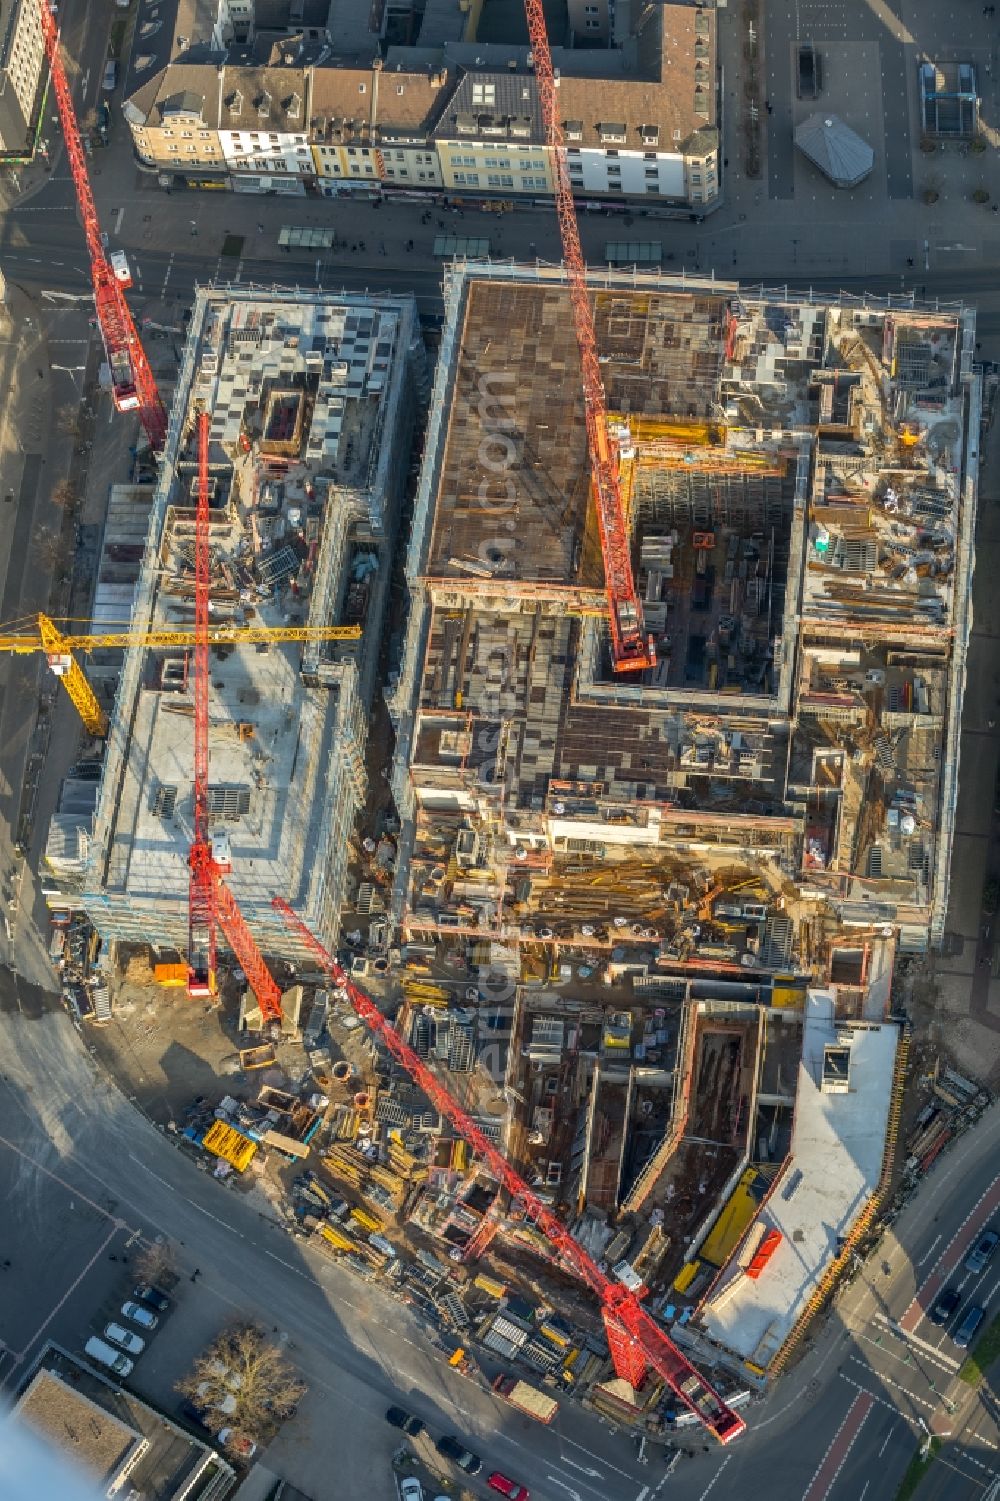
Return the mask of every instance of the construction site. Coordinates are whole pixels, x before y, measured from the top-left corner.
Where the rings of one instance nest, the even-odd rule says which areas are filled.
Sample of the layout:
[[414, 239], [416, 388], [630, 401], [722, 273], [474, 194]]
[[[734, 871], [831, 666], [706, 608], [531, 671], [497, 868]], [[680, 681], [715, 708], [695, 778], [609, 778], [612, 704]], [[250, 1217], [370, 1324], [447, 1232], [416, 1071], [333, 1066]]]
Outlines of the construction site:
[[[459, 998], [464, 1098], [490, 1110], [500, 1080], [510, 1107], [502, 1138], [513, 1161], [595, 1255], [681, 1327], [705, 1357], [765, 1371], [798, 1317], [765, 1319], [753, 1337], [720, 1319], [710, 1341], [698, 1310], [759, 1223], [759, 1207], [788, 1180], [800, 1103], [816, 1084], [803, 1018], [832, 996], [829, 1032], [875, 1067], [862, 1188], [852, 1177], [835, 1237], [791, 1256], [799, 1286], [785, 1289], [788, 1313], [802, 1309], [883, 1178], [899, 1029], [887, 1019], [894, 959], [938, 942], [946, 910], [977, 497], [980, 396], [972, 313], [850, 303], [791, 302], [740, 288], [638, 277], [592, 290], [594, 322], [648, 649], [641, 671], [622, 672], [602, 584], [602, 538], [588, 473], [588, 433], [574, 369], [574, 333], [560, 274], [478, 265], [448, 272], [445, 322], [407, 568], [412, 608], [402, 661], [388, 696], [399, 739], [392, 787], [403, 825], [394, 904], [404, 964], [434, 980], [407, 980], [397, 1026], [421, 1048], [443, 1023], [433, 981], [479, 980]], [[463, 1209], [471, 1252], [507, 1258], [521, 1231], [515, 1204], [494, 1206], [481, 1230]], [[862, 1045], [864, 1029], [877, 1028], [885, 1046]]]
[[[940, 942], [947, 902], [969, 619], [982, 395], [972, 313], [866, 299], [819, 302], [709, 281], [585, 271], [542, 7], [526, 7], [542, 116], [554, 144], [562, 267], [454, 263], [445, 273], [445, 312], [406, 552], [407, 617], [385, 693], [395, 733], [391, 851], [380, 828], [356, 828], [366, 795], [366, 739], [421, 388], [422, 353], [413, 298], [218, 288], [198, 293], [169, 419], [102, 240], [54, 19], [44, 7], [43, 33], [85, 233], [115, 408], [138, 413], [158, 469], [144, 550], [123, 628], [70, 638], [44, 615], [10, 649], [45, 652], [104, 757], [80, 759], [67, 779], [51, 842], [53, 877], [81, 884], [52, 961], [101, 994], [73, 1014], [100, 1029], [115, 1025], [123, 957], [147, 999], [170, 987], [236, 1032], [237, 1049], [165, 1124], [180, 1149], [211, 1157], [216, 1178], [260, 1192], [269, 1216], [417, 1308], [454, 1364], [475, 1366], [476, 1349], [647, 1434], [698, 1424], [725, 1445], [745, 1430], [737, 1409], [777, 1372], [891, 1185], [909, 1042], [891, 1003], [895, 958]], [[110, 720], [73, 652], [124, 649]], [[931, 1160], [956, 1125], [936, 1104], [921, 1113], [914, 1160]], [[503, 1372], [498, 1394], [545, 1423], [559, 1404]], [[354, 835], [391, 892], [384, 922], [351, 854]], [[953, 1074], [938, 1095], [968, 1115], [977, 1086]], [[219, 934], [239, 1015], [223, 1016]]]
[[[214, 854], [263, 946], [280, 926], [269, 907], [274, 892], [291, 892], [317, 931], [335, 946], [345, 891], [348, 839], [366, 792], [365, 748], [398, 511], [408, 466], [416, 406], [410, 362], [416, 316], [410, 299], [252, 293], [237, 288], [198, 294], [130, 617], [134, 645], [121, 667], [87, 861], [83, 905], [106, 944], [130, 940], [182, 955], [188, 948], [188, 854], [194, 830], [191, 775], [195, 706], [191, 645], [195, 613], [195, 510], [199, 471], [196, 420], [201, 411], [208, 419], [210, 685], [208, 703], [210, 762], [207, 809]], [[158, 634], [158, 650], [144, 648], [141, 632]], [[275, 949], [290, 957], [287, 932]]]

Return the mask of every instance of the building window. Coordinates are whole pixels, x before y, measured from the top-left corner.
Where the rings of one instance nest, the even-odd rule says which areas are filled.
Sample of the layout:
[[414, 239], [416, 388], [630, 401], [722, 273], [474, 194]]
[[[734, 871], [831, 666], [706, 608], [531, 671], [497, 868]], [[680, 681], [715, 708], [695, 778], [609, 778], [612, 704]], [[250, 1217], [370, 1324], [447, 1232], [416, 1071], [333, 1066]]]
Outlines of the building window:
[[588, 18], [585, 23], [586, 29], [596, 30], [600, 29], [600, 22], [597, 20]]

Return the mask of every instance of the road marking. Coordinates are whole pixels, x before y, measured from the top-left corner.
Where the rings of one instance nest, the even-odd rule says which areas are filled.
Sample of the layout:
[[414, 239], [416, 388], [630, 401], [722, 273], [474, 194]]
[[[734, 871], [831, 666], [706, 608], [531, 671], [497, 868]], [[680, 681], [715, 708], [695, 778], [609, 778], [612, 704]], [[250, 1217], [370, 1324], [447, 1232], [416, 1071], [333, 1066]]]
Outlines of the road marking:
[[549, 1474], [547, 1479], [566, 1490], [573, 1499], [573, 1501], [581, 1501], [579, 1493], [572, 1489], [568, 1484], [557, 1477]]
[[981, 1230], [1000, 1203], [1000, 1177], [996, 1177], [983, 1193], [957, 1228], [900, 1319], [900, 1325], [907, 1332], [912, 1332], [924, 1316], [925, 1308], [931, 1303], [950, 1276], [958, 1269], [962, 1253], [955, 1251], [956, 1243], [967, 1238], [975, 1220], [974, 1234]]
[[[930, 1401], [917, 1395], [908, 1388], [881, 1371], [873, 1371], [866, 1361], [857, 1356], [849, 1356], [851, 1361], [861, 1366], [881, 1383], [890, 1386], [906, 1395], [910, 1400], [919, 1404], [931, 1411], [935, 1411], [939, 1403]], [[867, 1391], [865, 1387], [860, 1387], [861, 1391]], [[899, 1411], [898, 1407], [893, 1409]]]
[[[596, 1460], [607, 1468], [613, 1470], [631, 1480], [633, 1476], [628, 1472], [622, 1469], [603, 1457], [595, 1454], [584, 1446], [563, 1435], [562, 1442], [571, 1446], [581, 1452]], [[592, 1472], [599, 1475], [599, 1472]]]
[[873, 1321], [887, 1328], [904, 1344], [918, 1348], [924, 1352], [933, 1360], [944, 1368], [953, 1372], [959, 1369], [960, 1361], [943, 1353], [940, 1348], [915, 1335], [902, 1330], [897, 1323], [880, 1313], [876, 1313]]
[[119, 1229], [118, 1225], [112, 1221], [106, 1236], [90, 1259], [83, 1267], [78, 1275], [33, 1334], [17, 1357], [18, 1363], [24, 1360], [27, 1353], [43, 1333], [113, 1240]]
[[859, 1501], [864, 1501], [864, 1498], [869, 1488], [870, 1480], [866, 1480], [866, 1481], [859, 1498]]
[[726, 1467], [731, 1461], [733, 1456], [731, 1454], [726, 1456], [715, 1475], [701, 1494], [697, 1501], [704, 1501], [704, 1499], [711, 1491], [717, 1483]]
[[120, 234], [125, 211], [124, 206], [121, 206], [118, 211], [115, 220], [113, 232], [116, 236]]
[[939, 1234], [932, 1243], [925, 1254], [915, 1265], [919, 1268], [928, 1260], [943, 1237]]
[[846, 1413], [803, 1496], [802, 1501], [824, 1501], [831, 1491], [875, 1402], [875, 1397], [860, 1389]]
[[165, 295], [167, 287], [173, 267], [175, 253], [171, 251], [167, 264], [161, 290], [161, 298]]
[[650, 1489], [649, 1485], [646, 1485], [638, 1494], [635, 1501], [646, 1501], [647, 1496], [649, 1495]]
[[600, 1471], [591, 1467], [581, 1465], [562, 1454], [561, 1459], [563, 1463], [572, 1467], [591, 1477], [598, 1478], [602, 1478]]
[[891, 1428], [878, 1452], [878, 1457], [881, 1458], [893, 1437], [893, 1433]]

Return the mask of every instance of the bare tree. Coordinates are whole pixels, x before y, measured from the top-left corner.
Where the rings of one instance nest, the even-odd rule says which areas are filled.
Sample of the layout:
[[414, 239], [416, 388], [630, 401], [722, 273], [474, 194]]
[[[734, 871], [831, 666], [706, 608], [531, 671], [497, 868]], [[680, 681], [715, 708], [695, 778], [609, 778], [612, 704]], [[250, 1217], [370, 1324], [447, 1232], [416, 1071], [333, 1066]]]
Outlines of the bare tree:
[[177, 1385], [177, 1390], [200, 1408], [220, 1413], [220, 1426], [231, 1426], [236, 1437], [259, 1441], [273, 1432], [282, 1418], [290, 1414], [306, 1391], [305, 1385], [277, 1346], [270, 1342], [260, 1328], [250, 1322], [238, 1322], [223, 1330], [212, 1345], [196, 1361], [191, 1371]]
[[51, 493], [52, 502], [68, 513], [74, 513], [79, 506], [81, 497], [71, 478], [67, 477], [58, 482], [54, 487]]
[[72, 403], [62, 406], [57, 415], [57, 422], [61, 431], [74, 438], [80, 438], [83, 434], [83, 428], [79, 406]]
[[166, 1240], [158, 1240], [142, 1246], [134, 1260], [135, 1273], [137, 1282], [155, 1285], [165, 1283], [172, 1284], [176, 1279], [176, 1259], [172, 1246]]
[[33, 544], [33, 549], [36, 559], [42, 566], [51, 571], [64, 569], [68, 563], [68, 546], [60, 532], [45, 529], [36, 533]]

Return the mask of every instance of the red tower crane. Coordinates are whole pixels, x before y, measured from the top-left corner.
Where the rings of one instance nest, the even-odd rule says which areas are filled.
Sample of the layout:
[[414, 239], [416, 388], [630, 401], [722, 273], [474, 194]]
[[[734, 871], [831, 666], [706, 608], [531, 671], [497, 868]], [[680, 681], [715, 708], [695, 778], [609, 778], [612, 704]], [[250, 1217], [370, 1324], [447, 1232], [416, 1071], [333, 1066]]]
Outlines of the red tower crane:
[[207, 411], [199, 411], [197, 421], [198, 468], [195, 547], [194, 713], [194, 752], [193, 839], [189, 853], [189, 913], [188, 994], [196, 998], [215, 994], [216, 932], [221, 927], [257, 999], [265, 1023], [281, 1020], [281, 991], [270, 974], [234, 898], [222, 878], [230, 869], [228, 854], [212, 843], [208, 827], [209, 725], [209, 689], [210, 507], [208, 459], [210, 418]]
[[118, 411], [137, 410], [151, 448], [158, 452], [164, 445], [168, 419], [124, 294], [124, 288], [111, 267], [103, 246], [81, 135], [65, 70], [60, 56], [58, 27], [48, 0], [39, 0], [43, 35], [53, 89], [64, 136], [69, 164], [88, 248], [97, 320], [111, 373], [113, 400]]
[[587, 438], [609, 608], [612, 658], [615, 671], [637, 671], [656, 665], [655, 649], [645, 631], [643, 610], [632, 567], [628, 523], [620, 484], [618, 445], [609, 433], [604, 385], [600, 369], [595, 328], [561, 122], [556, 107], [557, 85], [552, 62], [542, 0], [524, 0], [543, 123], [551, 146], [554, 180], [554, 194], [578, 346], [581, 359]]
[[375, 1003], [352, 983], [348, 975], [283, 898], [274, 898], [272, 904], [288, 925], [314, 953], [319, 964], [364, 1024], [378, 1037], [433, 1104], [483, 1160], [498, 1183], [523, 1204], [528, 1218], [534, 1222], [567, 1268], [599, 1298], [615, 1371], [637, 1389], [650, 1369], [655, 1371], [677, 1396], [724, 1445], [738, 1436], [746, 1428], [743, 1419], [729, 1408], [663, 1331], [630, 1290], [607, 1277], [561, 1222], [531, 1189], [412, 1049], [382, 1015]]
[[209, 726], [209, 603], [210, 585], [208, 452], [210, 419], [207, 411], [201, 411], [197, 418], [198, 473], [196, 507], [195, 550], [194, 719], [193, 837], [189, 853], [189, 907], [188, 994], [195, 997], [215, 994], [216, 944], [216, 911], [213, 851], [208, 828]]

